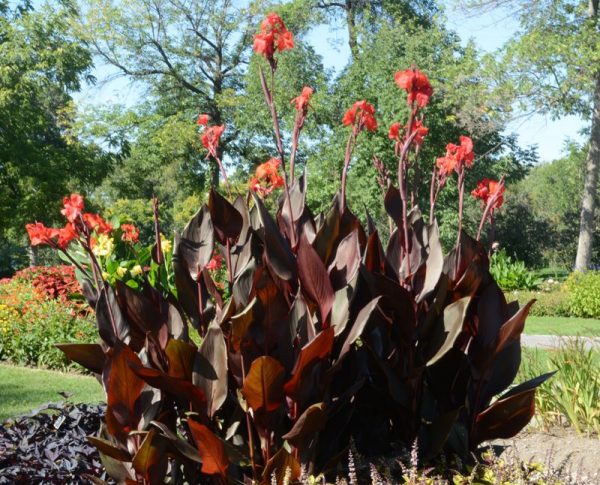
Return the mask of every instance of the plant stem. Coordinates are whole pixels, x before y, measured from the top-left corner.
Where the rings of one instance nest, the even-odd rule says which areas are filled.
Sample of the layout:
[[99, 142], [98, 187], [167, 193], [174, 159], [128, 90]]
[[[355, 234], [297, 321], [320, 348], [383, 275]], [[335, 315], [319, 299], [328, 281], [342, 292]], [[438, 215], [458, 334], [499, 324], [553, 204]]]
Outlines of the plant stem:
[[287, 173], [285, 167], [285, 159], [278, 117], [273, 97], [274, 87], [274, 75], [275, 69], [273, 65], [271, 67], [271, 89], [268, 88], [262, 69], [259, 66], [259, 75], [266, 102], [271, 114], [274, 130], [276, 144], [282, 166], [284, 186], [285, 198], [289, 208], [292, 245], [295, 246], [296, 238], [294, 224], [294, 220], [288, 183]]
[[341, 211], [342, 215], [345, 211], [346, 203], [346, 194], [347, 174], [352, 154], [356, 140], [357, 135], [359, 130], [357, 126], [353, 124], [353, 128], [348, 138], [345, 153], [344, 164], [342, 173], [341, 190]]
[[465, 177], [464, 165], [460, 170], [458, 174], [459, 206], [459, 217], [458, 226], [457, 243], [457, 247], [460, 242], [460, 237], [462, 229], [463, 214], [464, 194], [464, 175]]
[[211, 154], [217, 163], [222, 174], [224, 179], [225, 184], [227, 188], [229, 198], [232, 199], [232, 194], [231, 187], [222, 162], [221, 159], [216, 152]]

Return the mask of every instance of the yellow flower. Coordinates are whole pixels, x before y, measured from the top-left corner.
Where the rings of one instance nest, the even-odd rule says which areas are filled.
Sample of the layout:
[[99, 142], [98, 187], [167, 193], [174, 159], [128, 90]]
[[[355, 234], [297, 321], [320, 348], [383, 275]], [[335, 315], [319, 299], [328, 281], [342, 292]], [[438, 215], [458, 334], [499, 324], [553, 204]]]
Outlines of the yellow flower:
[[135, 277], [142, 274], [143, 272], [142, 267], [139, 265], [135, 265], [130, 271], [132, 277]]
[[172, 244], [170, 240], [163, 235], [161, 233], [161, 246], [163, 253], [167, 254], [171, 252], [172, 250]]
[[120, 266], [119, 266], [116, 271], [117, 275], [121, 278], [123, 278], [127, 273], [127, 268]]
[[111, 254], [114, 248], [114, 240], [106, 234], [100, 234], [95, 245], [92, 250], [93, 254], [97, 256], [107, 256]]
[[102, 273], [102, 277], [105, 281], [106, 280], [110, 277], [110, 274], [108, 272], [104, 271]]

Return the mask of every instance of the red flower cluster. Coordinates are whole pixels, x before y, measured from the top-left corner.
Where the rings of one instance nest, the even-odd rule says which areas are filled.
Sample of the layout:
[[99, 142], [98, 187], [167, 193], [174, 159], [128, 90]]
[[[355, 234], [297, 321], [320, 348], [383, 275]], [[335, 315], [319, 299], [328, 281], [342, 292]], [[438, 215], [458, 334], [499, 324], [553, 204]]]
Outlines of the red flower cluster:
[[460, 172], [464, 167], [471, 168], [474, 160], [473, 143], [470, 137], [460, 136], [460, 145], [453, 144], [451, 143], [446, 146], [446, 155], [437, 159], [436, 164], [441, 174], [450, 175], [453, 171]]
[[275, 158], [271, 158], [271, 159], [257, 167], [254, 177], [250, 180], [249, 185], [250, 189], [263, 197], [270, 194], [274, 189], [284, 185], [284, 179], [278, 172], [281, 161]]
[[292, 33], [288, 31], [282, 19], [275, 13], [269, 13], [261, 25], [261, 32], [254, 37], [254, 51], [266, 57], [269, 62], [273, 62], [273, 57], [276, 50], [281, 51], [294, 48], [294, 39]]
[[198, 115], [197, 124], [200, 126], [207, 126], [210, 119], [210, 116], [206, 114], [200, 114]]
[[473, 197], [482, 201], [483, 205], [487, 205], [490, 200], [496, 196], [496, 200], [493, 205], [492, 210], [499, 208], [503, 205], [505, 188], [500, 182], [485, 177], [483, 180], [479, 181], [476, 188], [471, 193]]
[[63, 228], [50, 228], [39, 222], [26, 224], [26, 229], [32, 246], [47, 245], [58, 248], [63, 250], [67, 248], [71, 241], [79, 237], [84, 226], [90, 231], [95, 231], [101, 234], [108, 234], [113, 230], [112, 225], [108, 223], [99, 215], [90, 213], [82, 213], [84, 206], [84, 198], [77, 194], [73, 194], [63, 199], [63, 208], [60, 212], [69, 220]]
[[225, 125], [214, 125], [209, 127], [207, 126], [203, 133], [201, 138], [203, 146], [207, 149], [212, 156], [216, 158], [217, 156], [217, 149], [219, 145], [221, 135], [222, 135], [225, 129]]
[[61, 214], [65, 216], [69, 222], [73, 223], [78, 219], [82, 212], [84, 208], [84, 201], [82, 196], [78, 194], [72, 194], [68, 197], [64, 197], [63, 200], [64, 209], [61, 210]]
[[352, 107], [347, 110], [342, 120], [342, 124], [348, 126], [357, 124], [359, 132], [363, 127], [370, 131], [376, 131], [378, 126], [377, 121], [374, 116], [375, 112], [375, 107], [371, 104], [366, 102], [366, 100], [362, 100], [354, 103]]
[[122, 235], [121, 237], [123, 241], [135, 243], [139, 242], [139, 232], [137, 228], [132, 224], [121, 224]]
[[99, 234], [109, 234], [113, 229], [112, 225], [104, 220], [100, 215], [91, 213], [83, 213], [83, 219], [86, 225], [90, 230], [95, 231]]
[[290, 102], [295, 105], [296, 110], [306, 113], [308, 109], [309, 105], [309, 101], [314, 91], [311, 87], [306, 86], [302, 90], [301, 94]]
[[[413, 142], [416, 146], [420, 146], [424, 142], [424, 137], [428, 134], [429, 130], [428, 128], [424, 126], [420, 120], [415, 120], [412, 127], [411, 132], [407, 137], [414, 135]], [[398, 122], [394, 122], [390, 127], [388, 134], [389, 138], [395, 140], [399, 141], [401, 132], [408, 128]]]
[[206, 269], [211, 270], [216, 270], [220, 268], [221, 268], [223, 261], [223, 257], [219, 252], [215, 250], [213, 254], [213, 256], [206, 266]]
[[428, 78], [424, 73], [414, 68], [396, 72], [395, 77], [396, 84], [401, 88], [406, 90], [408, 94], [407, 101], [410, 106], [416, 101], [417, 106], [421, 108], [426, 106], [428, 103], [433, 91]]

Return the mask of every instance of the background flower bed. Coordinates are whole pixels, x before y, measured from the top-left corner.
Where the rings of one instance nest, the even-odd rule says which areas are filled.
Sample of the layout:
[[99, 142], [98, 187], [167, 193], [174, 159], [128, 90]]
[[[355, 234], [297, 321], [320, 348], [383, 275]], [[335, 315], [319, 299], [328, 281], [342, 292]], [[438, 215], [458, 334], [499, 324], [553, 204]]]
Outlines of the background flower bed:
[[94, 321], [82, 300], [81, 291], [70, 266], [56, 266], [29, 268], [18, 272], [13, 278], [0, 280], [0, 360], [20, 365], [47, 367], [52, 369], [81, 371], [81, 367], [68, 362], [63, 353], [53, 346], [57, 343], [66, 341], [73, 342], [95, 342], [97, 339]]

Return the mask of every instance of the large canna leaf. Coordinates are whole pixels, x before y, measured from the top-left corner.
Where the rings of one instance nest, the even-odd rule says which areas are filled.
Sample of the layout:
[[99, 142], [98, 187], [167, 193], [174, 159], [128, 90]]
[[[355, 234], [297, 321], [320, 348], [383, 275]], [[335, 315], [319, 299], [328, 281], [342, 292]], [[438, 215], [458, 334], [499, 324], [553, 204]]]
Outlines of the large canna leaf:
[[381, 300], [381, 297], [377, 297], [372, 300], [364, 307], [361, 309], [347, 335], [337, 360], [341, 360], [350, 349], [351, 345], [360, 337], [362, 333]]
[[174, 398], [181, 402], [190, 403], [199, 411], [205, 406], [205, 397], [202, 390], [188, 381], [170, 376], [158, 370], [134, 364], [129, 364], [135, 375], [151, 386], [161, 390], [170, 395]]
[[325, 404], [321, 402], [310, 406], [298, 417], [291, 430], [281, 437], [294, 446], [299, 447], [307, 440], [310, 440], [314, 438], [317, 432], [324, 428], [327, 421], [327, 414], [325, 410]]
[[188, 419], [188, 425], [197, 447], [202, 461], [201, 472], [210, 475], [219, 475], [221, 483], [226, 483], [229, 462], [225, 450], [224, 446], [220, 439], [206, 426], [190, 419]]
[[302, 289], [312, 301], [316, 303], [319, 307], [321, 318], [321, 324], [325, 326], [334, 301], [334, 292], [326, 269], [319, 256], [303, 234], [299, 241], [297, 258], [298, 260], [298, 271]]
[[484, 441], [500, 438], [507, 439], [516, 435], [522, 428], [528, 424], [535, 411], [535, 389], [555, 374], [555, 372], [549, 372], [516, 386], [503, 395], [489, 407], [477, 416], [474, 431], [474, 442], [471, 446], [475, 446]]
[[132, 457], [128, 451], [105, 439], [99, 437], [93, 436], [87, 436], [86, 438], [88, 442], [92, 445], [101, 453], [114, 459], [118, 461], [127, 462], [132, 462]]
[[169, 376], [180, 379], [191, 381], [192, 379], [193, 366], [197, 350], [194, 345], [180, 340], [170, 339], [166, 347], [165, 352], [168, 359], [168, 372]]
[[134, 456], [132, 464], [135, 470], [144, 477], [145, 483], [152, 485], [159, 485], [164, 483], [168, 462], [168, 457], [166, 451], [169, 442], [157, 432], [156, 428], [152, 428], [145, 436], [140, 447]]
[[243, 217], [234, 206], [216, 191], [212, 187], [209, 196], [208, 208], [210, 212], [210, 216], [213, 224], [216, 237], [220, 244], [226, 245], [228, 239], [232, 244], [237, 240], [242, 230], [244, 223]]
[[346, 286], [349, 282], [353, 280], [357, 273], [361, 260], [360, 249], [357, 230], [353, 230], [350, 234], [340, 241], [333, 261], [328, 269], [333, 289], [337, 291]]
[[283, 237], [274, 221], [264, 205], [260, 197], [253, 193], [255, 204], [257, 208], [259, 218], [264, 230], [264, 241], [267, 264], [277, 277], [285, 281], [296, 280], [297, 276], [296, 262], [288, 241]]
[[274, 358], [267, 356], [263, 356], [254, 360], [246, 377], [243, 385], [242, 392], [248, 404], [254, 411], [263, 410], [269, 412], [275, 411], [281, 406], [284, 396], [283, 386], [284, 372], [283, 366]]
[[398, 189], [392, 185], [389, 185], [384, 199], [384, 206], [386, 211], [393, 221], [399, 224], [402, 219], [402, 209], [403, 205], [400, 193]]
[[106, 419], [108, 430], [110, 434], [121, 439], [130, 431], [135, 429], [141, 417], [137, 404], [144, 387], [144, 381], [136, 375], [131, 368], [132, 364], [142, 366], [139, 357], [127, 346], [118, 340], [115, 345], [107, 353], [107, 358], [103, 373], [103, 380], [107, 396], [107, 412]]
[[301, 469], [299, 461], [283, 447], [268, 461], [263, 472], [261, 483], [261, 485], [273, 484], [282, 485], [285, 483], [285, 476], [289, 473], [290, 482], [295, 482], [300, 476]]
[[[98, 329], [101, 338], [110, 346], [116, 345], [116, 341], [129, 342], [132, 337], [132, 329], [124, 317], [119, 306], [113, 289], [106, 283], [100, 293], [95, 310]], [[135, 347], [140, 348], [143, 343], [143, 336], [138, 333], [133, 336]]]
[[76, 362], [92, 372], [97, 374], [101, 374], [106, 360], [104, 351], [99, 344], [56, 344], [55, 346], [60, 350], [71, 360]]
[[[203, 391], [206, 401], [206, 413], [211, 420], [214, 415], [224, 403], [227, 396], [227, 350], [223, 333], [219, 325], [214, 321], [209, 327], [200, 347], [196, 362], [194, 369], [193, 379], [193, 383]], [[210, 372], [205, 372], [208, 365]]]
[[202, 270], [208, 263], [212, 257], [214, 245], [214, 228], [209, 209], [204, 205], [193, 217], [185, 227], [179, 238], [175, 241], [174, 250], [174, 263], [178, 258], [185, 262], [185, 267], [193, 281], [198, 281]]
[[[444, 308], [441, 325], [434, 326], [424, 342], [424, 347], [422, 350], [428, 366], [432, 365], [440, 359], [453, 347], [456, 340], [463, 328], [463, 324], [471, 299], [470, 297], [465, 297]], [[423, 341], [419, 341], [419, 348]]]
[[498, 333], [497, 339], [495, 343], [495, 347], [494, 352], [497, 353], [501, 352], [506, 346], [520, 338], [520, 336], [524, 329], [526, 319], [531, 307], [535, 303], [535, 299], [528, 302], [528, 303], [518, 310], [516, 314], [503, 324]]
[[310, 342], [305, 345], [301, 350], [293, 370], [291, 379], [284, 385], [285, 394], [298, 401], [298, 391], [301, 381], [305, 375], [306, 371], [315, 363], [329, 356], [331, 352], [334, 340], [334, 331], [333, 327], [329, 327], [321, 332]]

